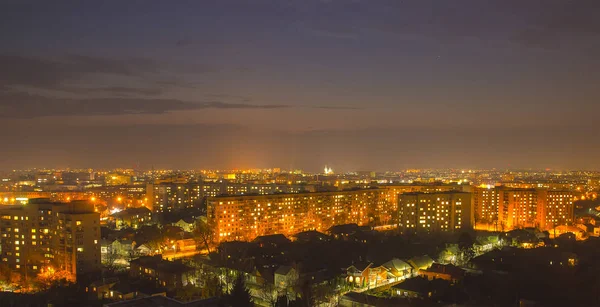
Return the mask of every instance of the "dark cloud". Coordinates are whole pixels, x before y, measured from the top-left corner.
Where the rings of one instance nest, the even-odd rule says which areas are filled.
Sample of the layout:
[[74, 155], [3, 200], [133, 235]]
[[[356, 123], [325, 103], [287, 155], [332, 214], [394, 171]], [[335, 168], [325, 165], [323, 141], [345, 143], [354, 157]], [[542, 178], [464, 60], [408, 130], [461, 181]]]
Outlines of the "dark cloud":
[[95, 57], [83, 55], [69, 55], [60, 63], [65, 66], [63, 69], [68, 71], [71, 70], [82, 74], [89, 73], [102, 73], [127, 76], [134, 76], [143, 73], [154, 73], [158, 72], [159, 66], [155, 61], [149, 59], [139, 58], [133, 58], [121, 59], [109, 58]]
[[156, 81], [152, 84], [161, 87], [183, 88], [188, 89], [197, 89], [201, 84], [202, 83], [194, 82], [190, 82], [182, 80], [158, 80], [160, 81]]
[[0, 86], [8, 87], [9, 86], [28, 86], [40, 88], [45, 88], [54, 87], [66, 80], [75, 78], [77, 76], [71, 71], [67, 71], [63, 70], [60, 64], [54, 61], [40, 58], [9, 55], [0, 55], [0, 81]]
[[[572, 47], [576, 41], [576, 45], [582, 43], [592, 48], [598, 48], [597, 42], [600, 38], [600, 18], [597, 17], [600, 10], [600, 2], [595, 0], [581, 0], [579, 1], [546, 1], [530, 8], [533, 13], [529, 15], [528, 25], [524, 28], [517, 31], [512, 38], [514, 42], [529, 47], [539, 48], [549, 50], [557, 50], [566, 47]], [[596, 43], [596, 46], [590, 45]]]
[[236, 100], [244, 102], [248, 102], [252, 101], [252, 98], [247, 96], [240, 95], [224, 94], [207, 94], [206, 97], [222, 99], [229, 99]]
[[[355, 38], [373, 31], [381, 33], [409, 37], [424, 37], [443, 44], [460, 42], [466, 39], [473, 39], [482, 42], [493, 42], [508, 46], [512, 42], [523, 46], [554, 50], [569, 46], [574, 40], [578, 40], [577, 45], [592, 44], [600, 39], [600, 19], [598, 15], [600, 8], [600, 1], [592, 0], [567, 1], [561, 0], [537, 0], [523, 1], [519, 0], [485, 1], [472, 0], [450, 1], [425, 0], [421, 1], [391, 1], [379, 1], [377, 6], [370, 2], [362, 2], [347, 3], [340, 1], [333, 1], [325, 8], [302, 17], [302, 24], [306, 24], [315, 35], [343, 38]], [[599, 46], [595, 45], [596, 51]]]
[[60, 58], [50, 58], [15, 55], [0, 55], [0, 86], [21, 86], [54, 90], [66, 83], [76, 81], [89, 74], [110, 74], [131, 77], [156, 72], [159, 66], [153, 61], [145, 59], [117, 59], [94, 57], [79, 55], [72, 55]]
[[141, 114], [161, 114], [175, 111], [209, 109], [276, 109], [289, 107], [284, 105], [257, 105], [238, 103], [228, 103], [216, 101], [200, 102], [190, 102], [173, 99], [116, 98], [67, 99], [63, 98], [52, 98], [28, 94], [9, 92], [0, 93], [0, 118], [33, 118], [49, 116], [85, 116], [108, 115]]
[[141, 88], [125, 87], [115, 86], [113, 87], [84, 88], [70, 88], [66, 87], [56, 88], [62, 91], [77, 94], [99, 94], [111, 96], [156, 96], [160, 95], [165, 92], [161, 87], [145, 88]]
[[315, 106], [311, 108], [313, 108], [317, 109], [334, 110], [363, 110], [366, 108], [358, 107], [340, 106]]

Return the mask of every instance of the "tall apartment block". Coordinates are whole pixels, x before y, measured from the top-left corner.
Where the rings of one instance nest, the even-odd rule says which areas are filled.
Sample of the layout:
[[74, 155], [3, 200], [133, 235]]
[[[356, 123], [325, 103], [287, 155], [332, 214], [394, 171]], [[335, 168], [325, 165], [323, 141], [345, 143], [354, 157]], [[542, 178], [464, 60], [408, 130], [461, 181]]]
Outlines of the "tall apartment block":
[[92, 205], [85, 202], [53, 203], [43, 199], [33, 199], [26, 205], [0, 206], [0, 264], [8, 266], [13, 271], [34, 276], [48, 267], [66, 270], [75, 276], [81, 273], [93, 272], [100, 269], [100, 223], [99, 214], [95, 212]]
[[248, 241], [262, 235], [277, 234], [289, 235], [308, 230], [324, 231], [335, 225], [354, 223], [361, 225], [366, 225], [374, 221], [382, 204], [385, 200], [385, 191], [378, 189], [367, 189], [369, 190], [283, 194], [235, 196], [226, 196], [209, 198], [207, 215], [209, 223], [214, 227], [216, 241], [220, 242], [225, 241], [239, 240]]
[[573, 193], [565, 190], [552, 190], [541, 188], [524, 189], [499, 186], [497, 187], [479, 187], [474, 189], [474, 198], [475, 221], [477, 225], [486, 225], [500, 231], [529, 227], [533, 227], [546, 230], [559, 225], [569, 225], [573, 223], [574, 219]]
[[406, 193], [399, 195], [398, 203], [399, 213], [399, 226], [403, 231], [412, 232], [456, 232], [466, 229], [471, 229], [473, 220], [472, 199], [472, 193], [454, 191], [447, 192], [427, 193], [418, 192], [414, 193]]

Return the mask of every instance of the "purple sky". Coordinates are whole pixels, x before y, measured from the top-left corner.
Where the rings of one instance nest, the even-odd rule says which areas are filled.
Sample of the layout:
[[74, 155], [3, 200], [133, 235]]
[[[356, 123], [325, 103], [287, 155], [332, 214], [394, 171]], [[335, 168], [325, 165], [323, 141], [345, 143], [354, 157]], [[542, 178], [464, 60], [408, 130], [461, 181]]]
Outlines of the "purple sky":
[[417, 167], [511, 167], [600, 169], [597, 119], [600, 94], [600, 0], [494, 0], [416, 1], [386, 0], [155, 1], [8, 1], [0, 3], [0, 169], [35, 167], [139, 167], [198, 168], [269, 167], [320, 169], [325, 163], [341, 170], [392, 170]]

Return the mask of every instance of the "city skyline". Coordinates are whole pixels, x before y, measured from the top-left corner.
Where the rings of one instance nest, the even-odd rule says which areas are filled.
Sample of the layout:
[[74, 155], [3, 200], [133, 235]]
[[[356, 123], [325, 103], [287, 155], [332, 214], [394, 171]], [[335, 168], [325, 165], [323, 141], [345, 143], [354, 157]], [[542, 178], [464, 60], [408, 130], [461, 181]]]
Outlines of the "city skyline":
[[209, 1], [172, 4], [164, 2], [38, 3], [33, 11], [24, 2], [7, 2], [0, 15], [4, 25], [0, 31], [5, 42], [0, 50], [0, 136], [3, 150], [0, 169], [44, 167], [99, 168], [126, 167], [189, 169], [194, 168], [263, 168], [271, 166], [316, 171], [326, 164], [342, 170], [373, 170], [419, 168], [503, 168], [600, 169], [594, 122], [600, 96], [594, 85], [599, 78], [600, 24], [592, 13], [599, 7], [596, 1], [496, 1], [415, 2], [316, 1]]

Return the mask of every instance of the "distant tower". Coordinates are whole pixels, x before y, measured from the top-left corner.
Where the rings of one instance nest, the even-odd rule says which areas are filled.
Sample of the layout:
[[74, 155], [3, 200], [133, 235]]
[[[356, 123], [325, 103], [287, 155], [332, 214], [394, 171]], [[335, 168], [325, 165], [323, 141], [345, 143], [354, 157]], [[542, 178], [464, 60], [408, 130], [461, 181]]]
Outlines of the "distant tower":
[[326, 165], [324, 169], [324, 174], [327, 175], [332, 175], [333, 173], [333, 172], [332, 168], [328, 168], [327, 165]]

